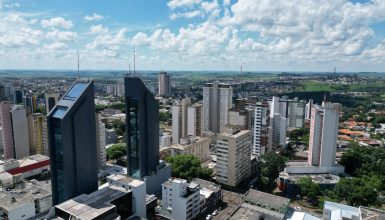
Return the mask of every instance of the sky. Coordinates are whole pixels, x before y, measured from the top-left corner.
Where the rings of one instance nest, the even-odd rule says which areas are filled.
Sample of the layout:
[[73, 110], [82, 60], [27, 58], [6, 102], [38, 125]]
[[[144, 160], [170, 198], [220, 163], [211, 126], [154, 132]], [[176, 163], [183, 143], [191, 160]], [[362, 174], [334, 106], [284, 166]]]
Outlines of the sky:
[[134, 47], [136, 52], [136, 67], [140, 70], [208, 70], [239, 71], [241, 66], [244, 71], [333, 71], [334, 67], [339, 71], [370, 71], [385, 72], [385, 0], [211, 0], [0, 0], [0, 69], [77, 69], [77, 50], [80, 57], [80, 68], [84, 70], [127, 70], [133, 67]]

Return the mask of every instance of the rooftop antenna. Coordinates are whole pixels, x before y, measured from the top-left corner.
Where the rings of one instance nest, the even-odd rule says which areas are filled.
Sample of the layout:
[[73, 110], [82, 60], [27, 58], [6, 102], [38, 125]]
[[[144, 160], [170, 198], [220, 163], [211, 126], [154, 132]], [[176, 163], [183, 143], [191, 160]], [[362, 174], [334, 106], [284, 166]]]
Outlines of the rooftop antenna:
[[79, 72], [80, 68], [79, 56], [79, 52], [77, 49], [77, 67], [78, 79], [80, 79], [80, 70]]
[[133, 72], [135, 76], [136, 74], [136, 65], [135, 67], [136, 63], [136, 53], [135, 44], [134, 47], [134, 72]]

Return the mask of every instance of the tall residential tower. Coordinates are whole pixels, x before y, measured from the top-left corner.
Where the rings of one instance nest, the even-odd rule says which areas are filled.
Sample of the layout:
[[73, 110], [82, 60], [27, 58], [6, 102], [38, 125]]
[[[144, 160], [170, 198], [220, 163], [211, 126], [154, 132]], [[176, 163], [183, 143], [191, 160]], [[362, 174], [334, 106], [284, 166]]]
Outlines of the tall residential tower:
[[228, 123], [229, 115], [229, 110], [232, 106], [232, 100], [233, 90], [231, 86], [227, 84], [221, 84], [217, 82], [212, 83], [206, 83], [203, 88], [203, 113], [204, 131], [210, 131], [216, 133], [220, 133], [224, 131], [225, 127]]

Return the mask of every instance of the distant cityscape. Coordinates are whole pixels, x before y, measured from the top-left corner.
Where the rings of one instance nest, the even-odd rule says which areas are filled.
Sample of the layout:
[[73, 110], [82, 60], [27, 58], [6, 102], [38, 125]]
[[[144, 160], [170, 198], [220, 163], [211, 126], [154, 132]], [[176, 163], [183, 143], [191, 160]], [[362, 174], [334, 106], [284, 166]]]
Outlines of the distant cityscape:
[[242, 72], [229, 74], [218, 72], [207, 73], [149, 72], [142, 71], [113, 73], [47, 73], [34, 75], [5, 72], [0, 75], [0, 219], [182, 219], [288, 219], [292, 220], [323, 219], [357, 219], [374, 220], [385, 219], [385, 76], [379, 74], [367, 75], [355, 73], [252, 73]]

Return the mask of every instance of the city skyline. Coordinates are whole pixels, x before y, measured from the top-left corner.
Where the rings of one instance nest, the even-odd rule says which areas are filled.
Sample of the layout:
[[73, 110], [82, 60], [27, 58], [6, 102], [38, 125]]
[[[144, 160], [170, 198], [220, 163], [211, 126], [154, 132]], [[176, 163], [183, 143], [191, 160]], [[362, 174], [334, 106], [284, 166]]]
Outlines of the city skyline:
[[384, 14], [385, 2], [380, 0], [305, 1], [297, 0], [293, 2], [280, 1], [272, 2], [263, 0], [257, 4], [249, 0], [207, 0], [133, 1], [116, 1], [112, 4], [100, 1], [93, 3], [89, 1], [78, 2], [74, 1], [20, 1], [0, 0], [0, 67], [7, 69], [76, 69], [77, 63], [76, 50], [80, 55], [80, 69], [106, 69], [127, 70], [133, 67], [134, 45], [136, 49], [136, 68], [143, 70], [218, 70], [239, 71], [242, 65], [243, 71], [332, 71], [335, 66], [338, 71], [384, 71], [385, 43]]

